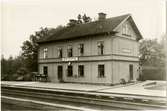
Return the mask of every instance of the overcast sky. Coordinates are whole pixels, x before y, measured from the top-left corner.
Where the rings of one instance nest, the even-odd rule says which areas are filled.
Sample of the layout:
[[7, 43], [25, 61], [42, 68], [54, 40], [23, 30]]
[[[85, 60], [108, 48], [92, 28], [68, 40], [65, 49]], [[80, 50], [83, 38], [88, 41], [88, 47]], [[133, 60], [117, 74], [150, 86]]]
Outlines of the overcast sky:
[[21, 48], [22, 42], [29, 39], [29, 35], [34, 33], [34, 32], [39, 30], [40, 27], [55, 27], [59, 25], [65, 25], [69, 19], [74, 18], [79, 14], [83, 14], [85, 13], [93, 19], [97, 19], [97, 13], [102, 12], [106, 13], [108, 18], [110, 17], [117, 16], [124, 14], [131, 13], [133, 18], [139, 29], [144, 38], [158, 38], [165, 33], [165, 0], [3, 0], [1, 3], [2, 28], [1, 33], [2, 31], [1, 46], [2, 48], [1, 53], [3, 53], [6, 58], [10, 55], [15, 56], [19, 55]]

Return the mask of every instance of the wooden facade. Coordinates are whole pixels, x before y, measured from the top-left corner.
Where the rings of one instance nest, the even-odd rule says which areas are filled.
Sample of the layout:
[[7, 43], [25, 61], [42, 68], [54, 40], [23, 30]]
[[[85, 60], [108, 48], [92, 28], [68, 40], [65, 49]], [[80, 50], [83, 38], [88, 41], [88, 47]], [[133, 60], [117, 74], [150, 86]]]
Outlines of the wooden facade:
[[[54, 82], [60, 82], [64, 81], [64, 82], [87, 83], [113, 84], [120, 83], [120, 80], [123, 79], [126, 81], [136, 80], [139, 76], [138, 68], [139, 66], [139, 58], [138, 56], [139, 52], [138, 39], [139, 35], [136, 29], [129, 15], [125, 20], [121, 22], [118, 26], [114, 28], [115, 34], [108, 33], [100, 35], [93, 35], [79, 38], [71, 39], [66, 39], [62, 41], [57, 41], [44, 43], [40, 44], [38, 60], [39, 66], [39, 73], [42, 74], [44, 73], [44, 67], [47, 67], [48, 77], [49, 81]], [[70, 51], [72, 51], [72, 57], [68, 57], [69, 46], [71, 48]], [[71, 72], [72, 69], [72, 75], [68, 76]], [[61, 57], [59, 56], [61, 51]], [[83, 49], [81, 50], [81, 45]]]

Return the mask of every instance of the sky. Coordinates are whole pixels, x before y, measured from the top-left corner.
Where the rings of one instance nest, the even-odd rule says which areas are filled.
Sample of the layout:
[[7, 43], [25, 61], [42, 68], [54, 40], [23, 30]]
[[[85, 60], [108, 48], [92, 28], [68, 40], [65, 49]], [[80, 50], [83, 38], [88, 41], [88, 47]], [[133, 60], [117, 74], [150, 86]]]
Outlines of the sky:
[[121, 15], [129, 13], [131, 14], [143, 37], [147, 39], [152, 38], [159, 38], [165, 34], [166, 21], [166, 17], [165, 15], [166, 11], [165, 4], [165, 0], [2, 0], [1, 3], [1, 31], [0, 29], [1, 35], [1, 54], [3, 54], [5, 58], [8, 58], [10, 55], [15, 57], [21, 53], [21, 46], [24, 41], [29, 39], [29, 36], [40, 29], [40, 27], [51, 27], [55, 28], [59, 25], [66, 25], [69, 19], [75, 19], [78, 14], [82, 14], [87, 13], [85, 14], [89, 16], [95, 20], [96, 20], [99, 12], [103, 12], [107, 14], [107, 18]]

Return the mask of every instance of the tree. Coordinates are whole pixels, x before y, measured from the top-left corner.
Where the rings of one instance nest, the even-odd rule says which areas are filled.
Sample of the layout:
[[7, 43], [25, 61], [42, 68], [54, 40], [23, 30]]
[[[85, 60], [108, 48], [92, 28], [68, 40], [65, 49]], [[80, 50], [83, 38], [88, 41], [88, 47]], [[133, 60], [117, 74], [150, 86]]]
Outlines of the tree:
[[140, 55], [140, 60], [142, 64], [142, 65], [153, 66], [164, 66], [165, 62], [164, 64], [165, 56], [164, 48], [162, 42], [163, 41], [159, 42], [158, 43], [157, 39], [154, 39], [152, 40], [144, 40], [140, 43], [140, 47], [139, 50], [141, 57]]
[[85, 15], [87, 14], [84, 14], [82, 17], [84, 23], [88, 23], [92, 21], [93, 20], [89, 17]]
[[79, 13], [77, 19], [78, 19], [78, 23], [81, 24], [82, 24], [82, 17]]
[[8, 71], [7, 65], [7, 61], [2, 54], [1, 59], [1, 78], [2, 80], [6, 78], [7, 76], [7, 69]]
[[35, 32], [35, 34], [34, 35], [30, 35], [30, 36], [29, 40], [24, 41], [22, 47], [21, 46], [22, 50], [22, 55], [24, 59], [24, 63], [26, 68], [30, 71], [37, 71], [38, 67], [37, 63], [38, 57], [37, 59], [38, 55], [38, 46], [37, 41], [40, 39], [45, 37], [49, 35], [49, 33], [48, 35], [49, 29], [47, 28], [40, 28], [40, 31]]
[[140, 76], [139, 80], [163, 80], [167, 77], [164, 76], [166, 76], [165, 71], [165, 52], [164, 48], [163, 39], [159, 42], [158, 43], [157, 39], [148, 39], [150, 40], [145, 40], [141, 41], [140, 46], [140, 62], [142, 66], [142, 72]]
[[38, 70], [38, 49], [39, 47], [37, 41], [41, 39], [45, 39], [46, 37], [50, 36], [55, 33], [55, 32], [60, 30], [64, 28], [63, 26], [59, 25], [56, 29], [52, 28], [42, 28], [42, 26], [38, 32], [37, 30], [33, 36], [33, 34], [31, 35], [30, 36], [29, 40], [24, 41], [22, 47], [21, 46], [22, 50], [22, 55], [24, 59], [24, 61], [25, 67], [29, 70], [27, 71], [33, 72], [37, 72]]
[[1, 76], [2, 78], [0, 79], [5, 80], [15, 80], [15, 77], [14, 77], [17, 73], [17, 72], [20, 68], [21, 67], [25, 66], [24, 65], [23, 62], [23, 58], [20, 56], [18, 56], [14, 58], [11, 56], [7, 59], [3, 58], [3, 57], [2, 55], [1, 62], [2, 69], [1, 72]]
[[92, 19], [85, 14], [83, 16], [80, 14], [78, 14], [77, 19], [78, 20], [72, 19], [70, 19], [68, 24], [67, 22], [67, 27], [71, 27], [79, 24], [82, 24], [91, 22]]
[[77, 25], [78, 24], [79, 24], [77, 20], [73, 19], [70, 19], [68, 25], [67, 23], [67, 27], [72, 27]]

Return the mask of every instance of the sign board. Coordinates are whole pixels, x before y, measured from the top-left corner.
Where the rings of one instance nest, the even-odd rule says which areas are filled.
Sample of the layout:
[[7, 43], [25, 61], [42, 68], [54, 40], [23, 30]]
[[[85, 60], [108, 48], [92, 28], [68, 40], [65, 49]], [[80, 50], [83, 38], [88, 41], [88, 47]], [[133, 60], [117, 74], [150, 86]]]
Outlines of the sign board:
[[70, 57], [68, 58], [62, 58], [62, 61], [78, 61], [78, 57]]
[[122, 52], [127, 53], [131, 53], [131, 50], [129, 49], [124, 48], [123, 47]]

